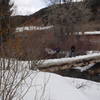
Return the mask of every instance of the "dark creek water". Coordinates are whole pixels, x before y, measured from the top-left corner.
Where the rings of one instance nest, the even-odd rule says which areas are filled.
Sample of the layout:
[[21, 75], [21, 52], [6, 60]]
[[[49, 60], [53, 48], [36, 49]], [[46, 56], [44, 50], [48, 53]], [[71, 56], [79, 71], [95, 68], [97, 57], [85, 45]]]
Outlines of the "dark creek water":
[[55, 73], [62, 75], [63, 76], [65, 76], [72, 77], [85, 79], [94, 81], [99, 82], [100, 82], [100, 63], [96, 63], [93, 67], [87, 70], [87, 71], [81, 72], [78, 70], [74, 69], [59, 71]]

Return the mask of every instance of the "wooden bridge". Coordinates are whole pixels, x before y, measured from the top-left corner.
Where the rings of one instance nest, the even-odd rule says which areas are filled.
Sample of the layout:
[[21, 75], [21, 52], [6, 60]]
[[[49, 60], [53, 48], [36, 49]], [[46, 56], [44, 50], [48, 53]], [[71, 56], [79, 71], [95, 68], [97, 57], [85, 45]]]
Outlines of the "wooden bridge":
[[38, 64], [38, 68], [40, 71], [51, 72], [57, 72], [55, 71], [70, 69], [74, 67], [81, 66], [81, 67], [84, 66], [91, 64], [96, 64], [94, 63], [100, 62], [100, 53], [96, 53], [87, 55], [73, 57], [71, 58], [67, 58], [53, 59], [44, 60], [44, 62], [42, 59], [41, 63], [42, 62], [39, 66]]

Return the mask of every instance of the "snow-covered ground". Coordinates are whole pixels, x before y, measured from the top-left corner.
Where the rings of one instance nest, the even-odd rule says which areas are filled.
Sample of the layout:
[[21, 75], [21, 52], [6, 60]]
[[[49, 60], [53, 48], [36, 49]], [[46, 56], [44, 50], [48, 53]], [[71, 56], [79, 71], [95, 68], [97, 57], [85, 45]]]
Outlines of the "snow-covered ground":
[[54, 26], [25, 26], [23, 27], [18, 27], [16, 28], [16, 32], [31, 31], [34, 30], [47, 30], [52, 28]]
[[[35, 78], [34, 79], [34, 74], [30, 74], [32, 75], [28, 78], [27, 78], [25, 82], [28, 84], [31, 84], [31, 86], [27, 93], [23, 99], [24, 100], [100, 100], [100, 83], [98, 83], [94, 82], [81, 79], [72, 78], [64, 77], [54, 74], [50, 73], [41, 72], [37, 72], [37, 74]], [[27, 85], [26, 85], [22, 88], [26, 89], [27, 87]], [[33, 81], [30, 80], [33, 79]]]
[[100, 31], [91, 31], [89, 32], [85, 32], [84, 34], [88, 35], [97, 34], [95, 35], [100, 35]]
[[88, 31], [86, 32], [75, 32], [76, 35], [83, 35], [83, 34], [87, 35], [91, 35], [95, 34], [96, 35], [100, 35], [100, 31]]
[[91, 51], [87, 51], [86, 54], [88, 55], [89, 54], [100, 53], [100, 51], [96, 51], [92, 50]]
[[[38, 71], [34, 71], [27, 69], [29, 63], [29, 62], [22, 61], [24, 62], [17, 61], [19, 62], [13, 62], [15, 61], [11, 60], [11, 64], [13, 67], [13, 64], [17, 64], [19, 71], [19, 75], [17, 76], [23, 75], [24, 70], [23, 69], [23, 68], [27, 68], [26, 69], [25, 71], [29, 72], [29, 77], [25, 77], [27, 78], [23, 81], [18, 89], [18, 91], [14, 100], [21, 100], [21, 96], [24, 94], [26, 94], [23, 98], [23, 100], [100, 100], [100, 83], [98, 83], [86, 80], [74, 78], [64, 77], [61, 76], [56, 74], [43, 72]], [[86, 57], [90, 58], [91, 57], [100, 56], [100, 53], [96, 54], [94, 54], [81, 57], [78, 57], [77, 60], [78, 58], [82, 59]], [[64, 59], [59, 59], [58, 61], [63, 62], [63, 60], [67, 60], [69, 61], [69, 58], [62, 58]], [[6, 60], [8, 59], [5, 59], [6, 65], [3, 66], [7, 66], [9, 63], [10, 62]], [[53, 60], [49, 60], [52, 62], [50, 63], [57, 61], [57, 59]], [[75, 58], [71, 58], [70, 60], [74, 60]], [[0, 64], [2, 65], [1, 63], [3, 59], [2, 58]], [[19, 80], [19, 78], [20, 77], [17, 77], [18, 79], [15, 80]], [[88, 66], [91, 67], [91, 66], [92, 65]], [[20, 97], [19, 99], [17, 98]], [[19, 69], [20, 67], [21, 69]]]

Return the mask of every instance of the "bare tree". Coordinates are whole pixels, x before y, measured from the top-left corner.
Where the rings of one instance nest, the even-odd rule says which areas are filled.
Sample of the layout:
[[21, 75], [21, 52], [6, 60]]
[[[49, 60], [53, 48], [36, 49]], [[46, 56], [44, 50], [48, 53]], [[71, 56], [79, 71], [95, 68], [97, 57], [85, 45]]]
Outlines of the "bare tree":
[[[7, 59], [1, 58], [0, 61], [0, 99], [3, 100], [11, 100], [15, 99], [19, 100], [23, 100], [23, 97], [26, 95], [28, 91], [31, 87], [33, 80], [37, 74], [39, 72], [34, 72], [29, 70], [30, 65], [31, 67], [31, 62], [27, 61], [28, 62], [22, 62], [15, 59]], [[30, 82], [27, 83], [26, 79], [30, 77]]]
[[[10, 39], [11, 33], [10, 20], [10, 16], [12, 13], [10, 9], [12, 7], [12, 3], [10, 6], [9, 4], [10, 0], [0, 0], [0, 100], [11, 100], [15, 99], [19, 100], [23, 100], [23, 98], [31, 87], [31, 84], [27, 84], [26, 81], [27, 78], [30, 77], [31, 74], [33, 74], [31, 81], [32, 83], [32, 81], [38, 72], [34, 73], [30, 71], [30, 69], [32, 66], [34, 70], [38, 65], [42, 63], [38, 60], [36, 59], [37, 60], [32, 59], [25, 62], [23, 61], [19, 61], [20, 56], [19, 56], [17, 52], [19, 52], [20, 55], [22, 52], [21, 50], [25, 49], [21, 43], [23, 42], [21, 42], [16, 39]], [[29, 55], [25, 55], [26, 58], [30, 58]], [[24, 85], [26, 84], [27, 87], [23, 88], [23, 84]], [[13, 44], [16, 42], [17, 46]], [[33, 55], [32, 53], [31, 56]]]

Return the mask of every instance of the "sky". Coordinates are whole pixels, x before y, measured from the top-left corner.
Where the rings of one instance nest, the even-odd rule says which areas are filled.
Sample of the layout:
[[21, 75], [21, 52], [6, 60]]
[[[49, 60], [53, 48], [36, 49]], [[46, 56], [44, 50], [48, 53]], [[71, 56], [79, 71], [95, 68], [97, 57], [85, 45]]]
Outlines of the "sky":
[[13, 0], [10, 2], [14, 2], [14, 7], [12, 8], [16, 9], [14, 11], [14, 15], [27, 15], [32, 14], [41, 9], [45, 7], [46, 7], [46, 2], [43, 1], [45, 0]]
[[[46, 1], [48, 0], [11, 0], [11, 2], [14, 2], [14, 8], [13, 6], [14, 10], [13, 16], [14, 15], [28, 15], [32, 14], [41, 9], [47, 6], [47, 2]], [[80, 0], [76, 0], [78, 1], [80, 1]], [[75, 0], [73, 0], [75, 1], [77, 1]]]

